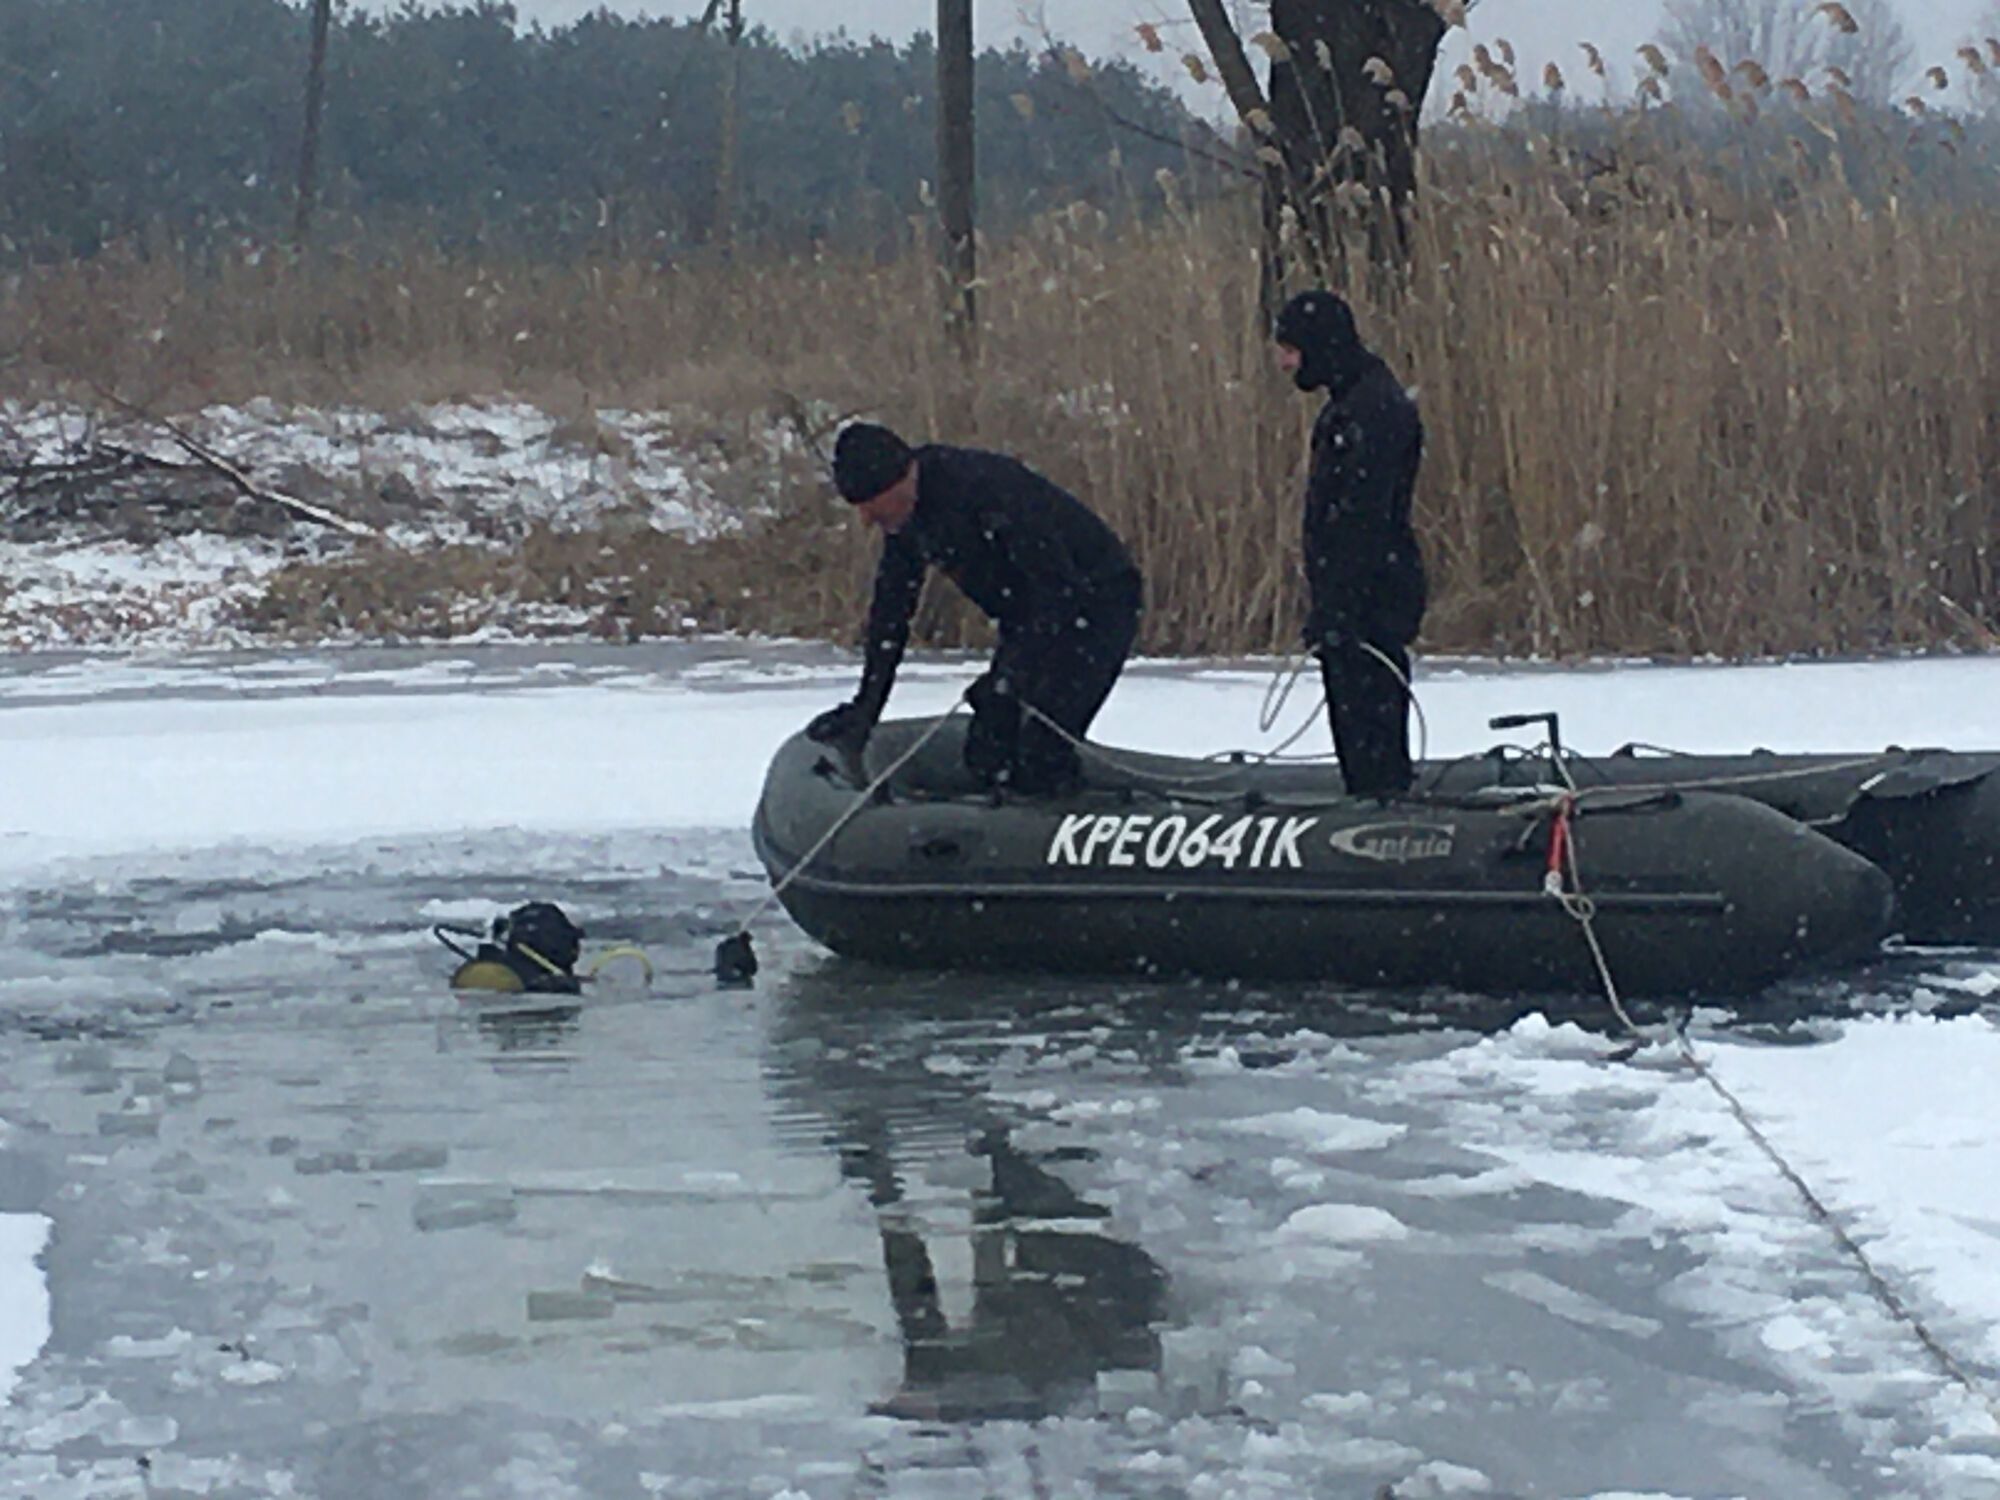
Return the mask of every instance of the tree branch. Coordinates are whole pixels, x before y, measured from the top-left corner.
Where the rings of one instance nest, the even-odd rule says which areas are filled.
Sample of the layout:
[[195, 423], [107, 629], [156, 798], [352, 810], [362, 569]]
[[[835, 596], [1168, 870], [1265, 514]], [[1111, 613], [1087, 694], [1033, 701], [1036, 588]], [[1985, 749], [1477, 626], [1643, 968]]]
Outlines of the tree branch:
[[129, 415], [160, 427], [185, 451], [202, 465], [223, 477], [248, 498], [276, 505], [302, 518], [356, 537], [375, 537], [381, 535], [377, 529], [291, 495], [259, 485], [240, 468], [202, 443], [173, 421], [146, 410], [100, 388], [98, 394]]
[[1189, 0], [1190, 9], [1212, 57], [1227, 94], [1241, 119], [1261, 140], [1269, 131], [1268, 123], [1260, 127], [1258, 121], [1269, 121], [1269, 108], [1253, 67], [1223, 6], [1223, 0]]

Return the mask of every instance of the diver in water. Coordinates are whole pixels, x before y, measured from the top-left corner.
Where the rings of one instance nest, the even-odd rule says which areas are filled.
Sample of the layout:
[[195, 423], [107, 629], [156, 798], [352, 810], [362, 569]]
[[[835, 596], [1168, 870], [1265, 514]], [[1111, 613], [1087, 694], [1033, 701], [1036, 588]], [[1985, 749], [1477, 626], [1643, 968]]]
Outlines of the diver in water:
[[1407, 793], [1413, 779], [1409, 743], [1409, 646], [1418, 633], [1428, 597], [1425, 569], [1410, 519], [1413, 493], [1422, 457], [1423, 429], [1416, 405], [1386, 364], [1360, 341], [1348, 303], [1323, 289], [1297, 295], [1282, 310], [1273, 329], [1281, 364], [1302, 391], [1324, 390], [1328, 397], [1314, 425], [1302, 531], [1310, 605], [1304, 644], [1320, 661], [1333, 737], [1346, 787], [1351, 795], [1385, 797]]
[[999, 643], [990, 668], [968, 693], [975, 715], [965, 746], [966, 765], [983, 785], [1034, 795], [1059, 794], [1076, 784], [1081, 770], [1071, 740], [1082, 740], [1116, 680], [1135, 640], [1142, 599], [1142, 577], [1116, 533], [1074, 496], [1010, 456], [933, 444], [913, 449], [885, 426], [855, 422], [837, 439], [834, 468], [837, 488], [864, 519], [885, 533], [867, 625], [863, 680], [856, 698], [815, 718], [807, 734], [824, 743], [860, 751], [881, 715], [903, 654], [927, 570], [937, 567], [999, 626]]

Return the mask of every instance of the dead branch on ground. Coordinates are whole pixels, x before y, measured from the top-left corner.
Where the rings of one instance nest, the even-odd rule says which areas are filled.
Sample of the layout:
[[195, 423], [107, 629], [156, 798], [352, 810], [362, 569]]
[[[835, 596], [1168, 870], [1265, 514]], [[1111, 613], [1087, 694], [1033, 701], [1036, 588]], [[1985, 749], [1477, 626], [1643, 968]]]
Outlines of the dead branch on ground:
[[303, 519], [357, 537], [379, 537], [378, 529], [287, 493], [257, 483], [243, 469], [209, 447], [172, 420], [127, 401], [112, 392], [101, 390], [97, 394], [135, 419], [157, 426], [201, 465], [224, 478], [248, 498], [279, 507]]

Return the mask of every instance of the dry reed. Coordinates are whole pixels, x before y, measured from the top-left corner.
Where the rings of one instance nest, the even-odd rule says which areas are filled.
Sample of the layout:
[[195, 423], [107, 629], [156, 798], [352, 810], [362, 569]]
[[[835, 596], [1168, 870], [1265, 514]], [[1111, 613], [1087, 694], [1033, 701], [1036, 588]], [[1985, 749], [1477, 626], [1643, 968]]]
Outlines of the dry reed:
[[[1991, 197], [1855, 192], [1825, 159], [1773, 151], [1725, 172], [1710, 155], [1633, 139], [1607, 157], [1521, 143], [1478, 125], [1429, 161], [1408, 279], [1350, 285], [1367, 332], [1420, 394], [1430, 438], [1419, 516], [1435, 579], [1429, 648], [1556, 655], [1857, 652], [1971, 641], [2000, 615], [2000, 212]], [[1117, 228], [1088, 207], [1051, 216], [986, 254], [981, 353], [965, 368], [944, 339], [926, 245], [889, 264], [824, 258], [758, 265], [490, 264], [414, 252], [363, 260], [118, 255], [21, 273], [0, 300], [0, 370], [19, 393], [87, 381], [176, 405], [261, 394], [396, 407], [413, 399], [512, 393], [585, 414], [597, 404], [664, 405], [738, 416], [803, 399], [821, 410], [868, 411], [922, 437], [1009, 449], [1079, 491], [1130, 540], [1149, 576], [1148, 649], [1217, 654], [1289, 645], [1299, 618], [1296, 524], [1299, 469], [1313, 407], [1276, 374], [1258, 319], [1254, 232], [1244, 203], [1182, 204], [1156, 224]], [[870, 551], [823, 489], [805, 481], [768, 539], [725, 541], [709, 563], [734, 591], [703, 623], [852, 635]], [[673, 552], [674, 593], [647, 614], [669, 629], [704, 565], [698, 550]], [[963, 611], [933, 610], [933, 639], [962, 639]], [[759, 588], [758, 546], [782, 587]]]

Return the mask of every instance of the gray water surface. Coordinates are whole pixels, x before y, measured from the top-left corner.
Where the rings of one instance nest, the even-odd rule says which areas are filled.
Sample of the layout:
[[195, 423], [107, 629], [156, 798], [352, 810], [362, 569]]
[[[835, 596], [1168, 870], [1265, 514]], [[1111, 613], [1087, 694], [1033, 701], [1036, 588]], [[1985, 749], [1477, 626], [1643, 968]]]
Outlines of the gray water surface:
[[[69, 868], [55, 885], [0, 897], [0, 1210], [47, 1214], [54, 1334], [0, 1414], [0, 1495], [28, 1497], [1107, 1496], [1578, 1496], [1612, 1492], [1821, 1500], [1935, 1492], [1898, 1455], [1925, 1438], [1896, 1400], [1847, 1410], [1793, 1384], [1713, 1301], [1682, 1295], [1712, 1251], [1657, 1226], [1639, 1233], [1613, 1198], [1491, 1177], [1496, 1159], [1462, 1143], [1464, 1118], [1539, 1107], [1475, 1068], [1437, 1068], [1530, 1008], [1467, 999], [900, 975], [829, 959], [776, 915], [758, 926], [765, 971], [754, 991], [718, 991], [706, 973], [714, 941], [764, 886], [740, 832], [579, 837], [495, 834], [309, 849], [220, 851]], [[460, 1001], [444, 984], [453, 960], [424, 930], [436, 914], [531, 895], [561, 902], [604, 945], [642, 943], [658, 968], [650, 989], [618, 964], [578, 1002]], [[1800, 1294], [1866, 1299], [1839, 1254], [1803, 1224], [1789, 1269]], [[1643, 1103], [1612, 1065], [1564, 1130], [1617, 1142]], [[1838, 984], [1789, 994], [1799, 1012], [1881, 1003], [1879, 991]]]

